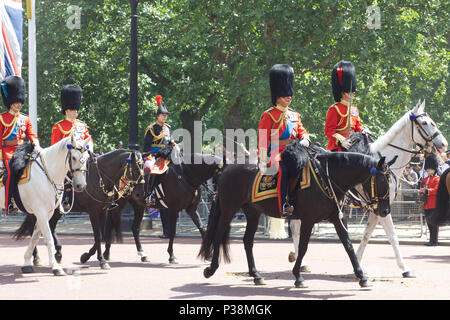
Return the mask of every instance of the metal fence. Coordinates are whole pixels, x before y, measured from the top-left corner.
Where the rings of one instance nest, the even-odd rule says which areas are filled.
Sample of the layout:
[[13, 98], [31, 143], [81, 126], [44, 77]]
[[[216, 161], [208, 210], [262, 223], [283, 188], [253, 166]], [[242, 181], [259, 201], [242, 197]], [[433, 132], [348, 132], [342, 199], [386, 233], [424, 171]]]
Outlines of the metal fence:
[[[420, 233], [416, 235], [419, 237], [427, 233], [426, 223], [423, 216], [423, 204], [420, 200], [418, 190], [405, 190], [399, 189], [397, 196], [391, 207], [391, 214], [396, 228], [407, 228], [414, 227], [415, 229], [420, 228]], [[349, 226], [360, 226], [362, 231], [366, 225], [368, 216], [359, 207], [345, 207], [344, 211], [348, 219]], [[208, 217], [210, 209], [212, 196], [209, 188], [203, 188], [201, 201], [197, 210], [205, 227], [208, 222]], [[185, 211], [181, 211], [179, 215], [177, 226], [177, 234], [181, 234], [191, 232], [198, 232], [191, 219]], [[66, 224], [90, 223], [88, 214], [80, 212], [73, 212], [63, 215], [59, 223]], [[245, 216], [242, 211], [238, 211], [235, 216], [232, 222], [231, 235], [237, 235], [244, 233], [246, 222]], [[0, 224], [16, 223], [24, 220], [24, 213], [19, 213], [13, 216], [5, 216], [3, 209], [0, 215]], [[268, 235], [268, 219], [265, 215], [261, 215], [259, 226], [257, 232]], [[133, 211], [131, 206], [127, 204], [122, 213], [123, 219], [132, 219], [133, 215]], [[153, 227], [159, 227], [162, 221], [158, 218], [151, 218], [146, 214], [144, 218], [147, 226], [150, 220]], [[321, 222], [315, 226], [313, 233], [320, 234], [321, 228], [326, 222]]]

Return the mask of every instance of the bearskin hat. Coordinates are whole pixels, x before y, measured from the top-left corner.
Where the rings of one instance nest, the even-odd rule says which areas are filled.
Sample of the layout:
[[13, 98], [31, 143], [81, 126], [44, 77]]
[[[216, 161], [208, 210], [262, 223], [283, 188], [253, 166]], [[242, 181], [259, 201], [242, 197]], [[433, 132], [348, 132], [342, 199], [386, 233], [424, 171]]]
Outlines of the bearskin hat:
[[82, 91], [81, 87], [80, 87], [76, 85], [65, 85], [61, 90], [61, 105], [62, 109], [61, 110], [63, 114], [65, 114], [65, 110], [79, 110], [81, 105]]
[[162, 96], [160, 95], [158, 95], [154, 98], [156, 99], [157, 107], [155, 111], [155, 116], [158, 116], [160, 114], [170, 114], [166, 108], [166, 107], [162, 105]]
[[3, 102], [8, 109], [10, 108], [11, 104], [18, 102], [25, 103], [25, 81], [20, 77], [12, 75], [5, 78], [1, 83], [1, 91]]
[[343, 92], [356, 92], [356, 82], [355, 69], [352, 63], [347, 61], [340, 61], [334, 66], [332, 71], [331, 76], [332, 89], [335, 102], [340, 102]]
[[437, 172], [438, 171], [439, 163], [437, 158], [436, 155], [432, 154], [434, 155], [430, 155], [425, 158], [425, 164], [424, 168], [425, 170], [429, 169], [433, 169]]
[[280, 97], [293, 96], [293, 89], [294, 71], [292, 67], [286, 64], [275, 64], [270, 70], [269, 75], [269, 79], [271, 94], [272, 104], [276, 105], [276, 99]]

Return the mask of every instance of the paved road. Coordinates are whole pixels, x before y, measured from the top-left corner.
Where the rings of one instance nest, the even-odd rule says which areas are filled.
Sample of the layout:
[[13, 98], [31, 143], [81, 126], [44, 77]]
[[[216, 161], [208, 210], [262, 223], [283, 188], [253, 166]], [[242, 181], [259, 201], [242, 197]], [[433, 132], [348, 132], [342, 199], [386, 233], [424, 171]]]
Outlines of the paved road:
[[[209, 264], [196, 258], [199, 249], [200, 239], [188, 238], [176, 238], [175, 253], [180, 263], [176, 265], [168, 265], [167, 241], [154, 237], [142, 238], [143, 246], [151, 261], [146, 263], [139, 261], [132, 238], [125, 238], [125, 243], [112, 245], [111, 270], [107, 271], [101, 270], [95, 257], [83, 266], [79, 261], [80, 255], [91, 247], [92, 236], [62, 235], [63, 253], [63, 266], [71, 275], [60, 277], [52, 276], [48, 266], [35, 267], [35, 274], [22, 274], [20, 270], [28, 240], [15, 242], [6, 234], [1, 234], [0, 291], [0, 300], [19, 299], [52, 299], [73, 300], [82, 299], [93, 300], [102, 299], [125, 300], [157, 299], [220, 300], [256, 300], [325, 299], [365, 300], [392, 299], [450, 299], [450, 251], [448, 246], [428, 247], [421, 245], [403, 245], [402, 250], [406, 263], [410, 265], [418, 276], [413, 279], [403, 279], [394, 259], [392, 248], [386, 244], [369, 244], [362, 264], [373, 284], [372, 289], [360, 289], [357, 281], [353, 278], [351, 265], [341, 244], [325, 242], [311, 242], [305, 259], [313, 272], [303, 275], [309, 286], [305, 289], [294, 289], [294, 277], [291, 272], [293, 265], [287, 261], [287, 256], [292, 247], [291, 241], [274, 241], [260, 240], [255, 243], [254, 249], [257, 267], [265, 278], [266, 286], [255, 286], [247, 273], [247, 264], [241, 240], [232, 240], [230, 249], [232, 260], [230, 264], [222, 264], [214, 276], [208, 280], [203, 277], [203, 269]], [[44, 264], [48, 261], [42, 239], [38, 247]]]

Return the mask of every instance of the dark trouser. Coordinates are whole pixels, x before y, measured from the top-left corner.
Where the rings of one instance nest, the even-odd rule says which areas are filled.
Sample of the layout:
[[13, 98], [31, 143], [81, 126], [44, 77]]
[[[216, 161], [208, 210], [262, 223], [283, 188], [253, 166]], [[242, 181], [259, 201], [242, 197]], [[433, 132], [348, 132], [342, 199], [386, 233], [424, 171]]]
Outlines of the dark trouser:
[[154, 188], [156, 183], [156, 176], [158, 175], [151, 175], [149, 171], [148, 171], [144, 174], [147, 185], [147, 189], [145, 193], [146, 193], [146, 197], [150, 195]]
[[282, 212], [284, 204], [287, 202], [288, 181], [288, 171], [285, 164], [281, 161], [277, 164], [279, 164], [279, 169], [278, 171], [281, 176], [281, 180], [279, 176], [279, 200], [280, 212]]
[[429, 220], [435, 209], [425, 209], [424, 212], [426, 220], [430, 233], [430, 243], [437, 244], [438, 242], [438, 238], [439, 226], [437, 225], [431, 224], [430, 225]]

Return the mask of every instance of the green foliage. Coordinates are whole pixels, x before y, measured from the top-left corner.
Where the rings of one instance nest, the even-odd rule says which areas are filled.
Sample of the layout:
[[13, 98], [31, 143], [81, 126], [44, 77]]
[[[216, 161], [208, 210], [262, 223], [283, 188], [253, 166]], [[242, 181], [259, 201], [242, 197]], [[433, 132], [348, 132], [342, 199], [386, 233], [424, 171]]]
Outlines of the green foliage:
[[[449, 118], [448, 64], [450, 59], [448, 37], [449, 12], [444, 1], [338, 1], [284, 1], [254, 0], [250, 1], [160, 0], [139, 3], [139, 45], [139, 127], [141, 146], [145, 128], [153, 121], [154, 96], [161, 93], [164, 103], [171, 113], [169, 121], [173, 128], [182, 127], [192, 130], [192, 121], [202, 119], [204, 128], [257, 128], [260, 116], [270, 105], [268, 71], [274, 63], [291, 63], [296, 73], [293, 107], [301, 113], [304, 125], [316, 140], [325, 145], [324, 126], [327, 109], [333, 103], [330, 80], [331, 68], [341, 59], [353, 61], [357, 71], [357, 102], [363, 122], [376, 134], [381, 134], [420, 99], [427, 99], [426, 109], [446, 137], [450, 135]], [[129, 52], [130, 38], [130, 5], [128, 1], [100, 0], [73, 0], [70, 4], [82, 7], [81, 29], [69, 30], [65, 24], [70, 15], [67, 11], [68, 4], [62, 1], [39, 0], [37, 4], [38, 128], [43, 145], [49, 145], [52, 124], [61, 119], [59, 93], [63, 84], [74, 83], [83, 86], [83, 108], [79, 117], [88, 124], [97, 146], [101, 144], [112, 150], [120, 140], [128, 141]], [[381, 9], [381, 29], [368, 29], [366, 8], [374, 3]], [[23, 75], [27, 76], [25, 55]]]

